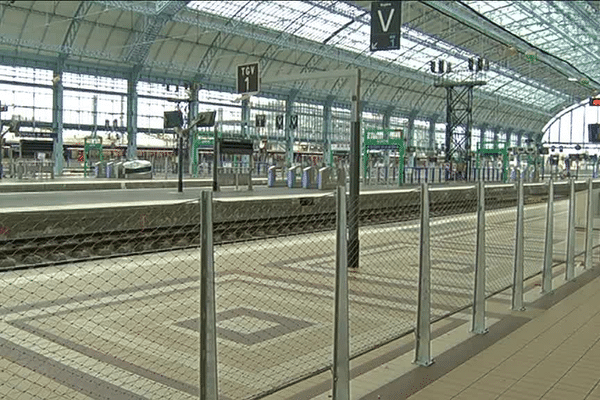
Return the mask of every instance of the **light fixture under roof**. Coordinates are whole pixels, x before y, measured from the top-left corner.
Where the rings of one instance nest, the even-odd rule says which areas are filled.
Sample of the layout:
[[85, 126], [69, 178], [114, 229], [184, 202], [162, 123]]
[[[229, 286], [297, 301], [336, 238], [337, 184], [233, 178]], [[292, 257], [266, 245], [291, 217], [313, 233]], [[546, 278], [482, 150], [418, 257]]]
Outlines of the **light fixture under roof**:
[[579, 79], [571, 77], [570, 77], [569, 76], [568, 81], [575, 82]]

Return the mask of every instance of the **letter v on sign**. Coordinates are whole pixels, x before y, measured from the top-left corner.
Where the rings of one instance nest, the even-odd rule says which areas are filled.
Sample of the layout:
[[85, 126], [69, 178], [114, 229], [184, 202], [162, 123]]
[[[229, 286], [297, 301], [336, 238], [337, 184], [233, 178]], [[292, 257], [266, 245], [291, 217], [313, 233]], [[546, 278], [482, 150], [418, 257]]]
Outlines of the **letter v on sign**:
[[389, 29], [394, 13], [395, 10], [391, 7], [390, 12], [387, 21], [384, 22], [384, 19], [383, 14], [381, 9], [377, 10], [377, 12], [381, 26], [382, 32], [387, 33]]
[[400, 47], [401, 7], [401, 1], [382, 1], [371, 3], [371, 26], [370, 47], [371, 51], [399, 49]]

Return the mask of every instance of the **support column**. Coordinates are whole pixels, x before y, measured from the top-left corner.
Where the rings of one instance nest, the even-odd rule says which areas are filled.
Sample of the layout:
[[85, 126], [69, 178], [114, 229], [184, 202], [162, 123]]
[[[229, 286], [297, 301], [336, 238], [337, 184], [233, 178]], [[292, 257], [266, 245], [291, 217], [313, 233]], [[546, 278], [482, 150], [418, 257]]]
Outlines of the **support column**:
[[500, 127], [496, 127], [494, 128], [493, 129], [493, 140], [496, 144], [498, 142], [500, 135]]
[[346, 400], [350, 399], [350, 394], [349, 351], [350, 347], [349, 338], [349, 301], [348, 280], [347, 257], [347, 231], [346, 192], [345, 185], [337, 187], [336, 198], [336, 204], [337, 208], [336, 217], [336, 268], [335, 279], [334, 346], [333, 369], [333, 399], [340, 400]]
[[542, 292], [545, 293], [552, 291], [552, 278], [553, 250], [554, 202], [554, 183], [551, 175], [548, 185], [548, 195], [546, 215], [545, 237], [544, 254], [544, 259], [542, 273]]
[[478, 202], [477, 209], [477, 226], [476, 259], [474, 297], [472, 319], [472, 331], [477, 334], [483, 334], [489, 332], [485, 326], [485, 187], [483, 179], [479, 179], [477, 189]]
[[568, 217], [567, 238], [566, 268], [565, 273], [565, 280], [569, 281], [575, 278], [575, 214], [576, 210], [575, 193], [575, 182], [574, 178], [570, 178], [569, 181], [570, 186], [569, 205]]
[[429, 147], [430, 151], [435, 149], [435, 126], [437, 122], [438, 117], [437, 115], [433, 117], [428, 121], [429, 123], [428, 131]]
[[359, 231], [359, 215], [360, 209], [359, 205], [360, 183], [361, 138], [361, 133], [360, 124], [362, 111], [360, 108], [360, 93], [361, 71], [357, 68], [352, 93], [350, 145], [350, 173], [348, 207], [348, 264], [349, 268], [359, 268], [359, 250], [360, 246]]
[[[409, 115], [408, 119], [408, 123], [406, 135], [405, 135], [407, 147], [414, 147], [414, 124], [418, 111], [416, 110], [412, 110]], [[408, 163], [410, 167], [415, 167], [415, 158], [414, 153], [409, 156]]]
[[200, 263], [200, 290], [199, 297], [200, 303], [199, 346], [200, 350], [199, 369], [200, 399], [218, 399], [217, 339], [216, 314], [216, 296], [214, 260], [212, 208], [212, 191], [201, 191], [201, 222], [200, 226], [201, 234]]
[[[190, 132], [188, 139], [189, 159], [190, 171], [190, 175], [196, 176], [198, 165], [198, 152], [194, 145], [196, 140], [197, 140], [198, 132], [197, 128], [193, 128]], [[189, 90], [189, 98], [188, 121], [188, 126], [195, 120], [198, 115], [199, 104], [198, 99], [198, 84], [192, 83], [188, 90]]]
[[241, 133], [244, 138], [246, 138], [249, 136], [250, 114], [250, 103], [249, 99], [243, 99], [241, 103]]
[[[382, 126], [384, 130], [384, 140], [389, 140], [389, 131], [387, 131], [390, 127], [390, 123], [391, 115], [394, 109], [393, 107], [388, 107], [384, 112], [382, 120]], [[390, 151], [386, 150], [384, 154], [385, 179], [387, 185], [390, 172]]]
[[480, 143], [485, 141], [486, 139], [486, 131], [487, 131], [489, 126], [486, 124], [487, 125], [482, 125], [482, 127], [480, 129]]
[[[478, 148], [474, 149], [475, 153], [475, 161], [474, 168], [476, 169], [475, 176], [481, 179], [486, 179], [483, 175], [483, 171], [487, 168], [487, 165], [483, 165], [482, 158], [476, 151]], [[479, 145], [478, 143], [479, 148], [483, 148], [482, 143], [486, 142], [485, 141], [485, 132], [488, 130], [489, 126], [488, 124], [483, 124], [478, 127], [479, 131]]]
[[518, 193], [517, 210], [516, 233], [515, 238], [516, 238], [513, 276], [512, 293], [512, 310], [519, 311], [525, 310], [523, 302], [524, 286], [523, 288], [524, 272], [524, 193], [523, 178], [519, 176], [517, 185]]
[[137, 111], [138, 105], [137, 84], [139, 77], [140, 67], [134, 67], [127, 83], [127, 137], [128, 141], [127, 152], [127, 159], [132, 160], [137, 158], [137, 118], [138, 114]]
[[[516, 133], [517, 135], [517, 147], [522, 147], [523, 145], [523, 131], [521, 130]], [[521, 156], [519, 153], [516, 157], [517, 165], [517, 169], [521, 170]]]
[[52, 116], [52, 129], [54, 136], [54, 147], [53, 151], [54, 171], [55, 176], [60, 176], [63, 172], [64, 151], [63, 146], [63, 93], [64, 93], [62, 80], [64, 61], [62, 57], [60, 57], [56, 68], [53, 73], [53, 93]]
[[430, 366], [433, 362], [431, 355], [431, 281], [430, 239], [429, 190], [427, 182], [421, 185], [421, 204], [420, 237], [419, 276], [418, 294], [417, 315], [417, 322], [415, 332], [416, 339], [415, 358], [415, 363], [421, 366]]
[[332, 167], [333, 165], [332, 143], [331, 139], [332, 133], [332, 105], [334, 97], [332, 96], [328, 96], [324, 104], [323, 115], [323, 160], [324, 164], [328, 167]]
[[584, 264], [585, 268], [590, 269], [593, 267], [593, 235], [594, 215], [593, 217], [594, 209], [593, 182], [592, 178], [588, 178], [588, 184], [586, 218], [586, 231], [585, 254], [585, 262]]
[[295, 88], [290, 93], [285, 103], [285, 121], [284, 126], [285, 130], [286, 150], [286, 167], [292, 167], [294, 160], [293, 156], [294, 154], [295, 131], [291, 127], [291, 120], [293, 109], [293, 105], [297, 96], [298, 92]]

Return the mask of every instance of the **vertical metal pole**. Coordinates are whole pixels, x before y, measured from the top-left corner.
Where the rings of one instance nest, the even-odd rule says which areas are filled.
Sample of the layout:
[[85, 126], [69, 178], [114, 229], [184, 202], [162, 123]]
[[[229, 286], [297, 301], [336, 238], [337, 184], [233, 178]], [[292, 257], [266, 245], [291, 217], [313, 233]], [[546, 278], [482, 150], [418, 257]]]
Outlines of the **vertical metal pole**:
[[218, 175], [218, 169], [220, 153], [218, 134], [218, 129], [215, 124], [214, 132], [213, 155], [213, 192], [219, 192]]
[[251, 191], [253, 190], [252, 175], [252, 174], [254, 167], [254, 162], [253, 155], [249, 155], [249, 162], [248, 181], [248, 190]]
[[183, 192], [183, 136], [180, 132], [179, 134], [178, 143], [178, 192]]
[[201, 263], [200, 278], [200, 366], [200, 398], [204, 400], [218, 400], [217, 355], [216, 312], [214, 263], [213, 254], [212, 217], [212, 191], [201, 191], [201, 240], [200, 259]]
[[429, 213], [429, 191], [427, 183], [423, 183], [421, 187], [421, 216], [420, 239], [419, 280], [418, 295], [417, 324], [415, 333], [416, 337], [415, 363], [422, 366], [428, 366], [432, 364], [430, 338], [431, 334], [430, 317], [431, 313], [430, 294], [431, 279], [430, 272], [430, 236]]
[[165, 157], [165, 180], [168, 179], [168, 157]]
[[524, 195], [523, 178], [521, 174], [518, 174], [518, 199], [517, 210], [516, 233], [515, 252], [512, 291], [512, 310], [524, 310], [523, 299], [523, 286], [524, 272], [523, 268], [524, 260], [524, 254], [523, 250], [524, 244]]
[[570, 181], [570, 187], [569, 210], [568, 218], [567, 239], [567, 245], [566, 266], [565, 279], [568, 281], [574, 279], [575, 235], [575, 222], [574, 224], [575, 216], [575, 180], [571, 178]]
[[349, 315], [347, 249], [346, 200], [346, 191], [345, 186], [338, 186], [336, 194], [337, 213], [336, 262], [335, 301], [335, 312], [334, 316], [335, 320], [333, 372], [333, 400], [349, 400], [350, 396], [349, 373]]
[[485, 188], [483, 180], [479, 180], [477, 188], [478, 197], [477, 220], [476, 264], [475, 273], [474, 301], [473, 305], [472, 326], [472, 331], [477, 334], [483, 334], [488, 332], [485, 326], [485, 237]]
[[550, 176], [549, 184], [547, 209], [546, 218], [545, 247], [544, 245], [544, 261], [542, 275], [542, 292], [546, 293], [552, 291], [552, 275], [553, 253], [553, 234], [554, 212], [554, 188], [553, 177]]
[[348, 268], [359, 268], [359, 217], [360, 167], [360, 153], [361, 149], [360, 142], [360, 85], [361, 77], [360, 70], [357, 69], [355, 79], [352, 96], [352, 119], [350, 155], [351, 156], [350, 165], [349, 201], [348, 210]]
[[586, 237], [585, 256], [585, 268], [591, 269], [593, 266], [593, 226], [594, 222], [593, 209], [593, 183], [592, 178], [588, 178], [588, 188], [587, 211]]

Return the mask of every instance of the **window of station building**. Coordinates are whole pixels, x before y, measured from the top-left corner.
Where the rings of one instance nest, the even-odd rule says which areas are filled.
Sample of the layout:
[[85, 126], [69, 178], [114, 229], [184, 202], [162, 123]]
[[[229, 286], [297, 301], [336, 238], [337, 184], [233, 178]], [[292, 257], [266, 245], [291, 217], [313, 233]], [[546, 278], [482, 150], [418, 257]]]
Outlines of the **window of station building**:
[[181, 100], [182, 101], [189, 99], [189, 94], [184, 85], [160, 83], [141, 81], [137, 82], [136, 90], [139, 97], [159, 97], [165, 99]]
[[429, 147], [429, 123], [425, 121], [419, 120], [415, 120], [414, 125], [414, 129], [413, 136], [412, 145], [422, 149]]
[[[545, 128], [543, 140], [547, 143], [589, 143], [588, 128], [588, 124], [600, 123], [600, 107], [590, 107], [587, 101], [563, 111], [553, 118]], [[595, 143], [593, 146], [596, 147]]]
[[403, 117], [395, 116], [391, 116], [390, 119], [390, 128], [394, 130], [398, 130], [398, 129], [402, 130], [402, 133], [398, 131], [392, 132], [391, 131], [390, 137], [399, 138], [405, 134], [407, 125], [408, 123], [408, 119]]
[[[513, 133], [510, 136], [510, 140], [509, 147], [513, 147], [518, 146], [519, 137], [517, 134]], [[523, 143], [523, 138], [522, 141]]]
[[361, 137], [363, 137], [365, 129], [374, 130], [377, 132], [370, 132], [370, 137], [376, 139], [383, 139], [384, 137], [382, 127], [383, 115], [373, 112], [363, 111], [361, 121]]
[[124, 79], [101, 76], [64, 72], [62, 76], [63, 87], [66, 89], [68, 88], [77, 89], [88, 90], [92, 92], [97, 91], [105, 91], [126, 94], [127, 90], [127, 81]]
[[332, 112], [332, 142], [345, 144], [349, 145], [350, 141], [351, 117], [351, 112], [349, 109], [345, 109], [336, 107], [332, 107], [331, 114]]
[[293, 114], [298, 116], [298, 126], [295, 132], [295, 139], [306, 142], [322, 142], [323, 138], [323, 106], [319, 104], [302, 103], [298, 102], [293, 104], [292, 113]]
[[472, 151], [476, 151], [478, 149], [480, 141], [480, 136], [481, 130], [477, 128], [472, 128], [471, 137], [471, 149]]
[[7, 83], [12, 82], [26, 83], [42, 85], [52, 85], [53, 72], [51, 70], [25, 67], [14, 66], [0, 65], [0, 81], [3, 81]]
[[[140, 97], [138, 99], [138, 111], [137, 124], [138, 128], [155, 129], [160, 130], [164, 130], [164, 111], [173, 111], [178, 109], [178, 103], [163, 99]], [[187, 114], [186, 110], [181, 109], [185, 120], [187, 118]]]
[[0, 84], [0, 98], [3, 105], [8, 105], [8, 111], [2, 114], [4, 120], [12, 118], [12, 116], [19, 116], [21, 120], [52, 122], [52, 89], [8, 84], [3, 84]]
[[110, 123], [110, 130], [114, 129], [112, 121], [117, 120], [119, 129], [124, 128], [124, 120], [126, 103], [124, 95], [76, 91], [70, 90], [64, 90], [63, 95], [63, 123], [68, 124], [84, 125], [93, 126], [94, 122], [94, 108], [96, 108], [96, 125], [104, 127], [107, 119]]
[[445, 149], [446, 124], [444, 123], [436, 123], [435, 126], [435, 141], [439, 149]]
[[[217, 109], [217, 121], [219, 124], [218, 128], [220, 133], [226, 135], [241, 135], [241, 106], [225, 105], [219, 105]], [[199, 103], [199, 111], [214, 111], [214, 105], [210, 104]]]
[[[284, 100], [280, 100], [264, 97], [252, 96], [250, 99], [250, 116], [248, 129], [251, 137], [254, 137], [264, 139], [271, 141], [285, 141], [285, 129], [282, 127], [281, 129], [277, 127], [277, 116], [285, 116], [285, 107], [286, 103]], [[256, 127], [256, 120], [258, 115], [264, 115], [266, 119], [264, 127]]]

